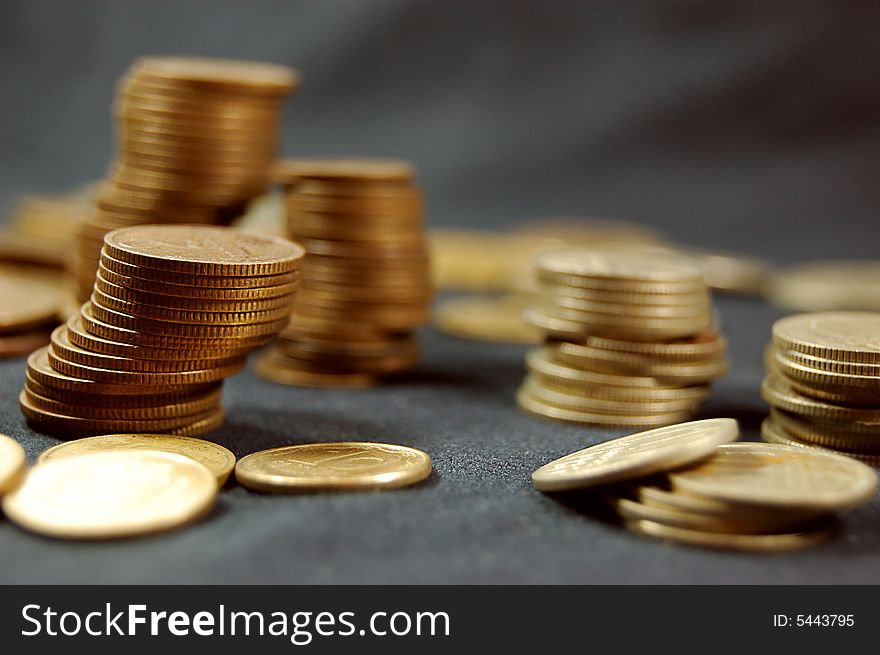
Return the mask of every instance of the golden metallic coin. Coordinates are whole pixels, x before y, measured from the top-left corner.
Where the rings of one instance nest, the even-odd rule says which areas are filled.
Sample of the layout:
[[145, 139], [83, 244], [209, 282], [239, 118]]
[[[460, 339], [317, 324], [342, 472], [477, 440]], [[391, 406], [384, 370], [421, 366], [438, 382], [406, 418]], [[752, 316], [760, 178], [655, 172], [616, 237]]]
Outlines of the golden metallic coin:
[[204, 465], [188, 457], [167, 452], [151, 451], [117, 451], [91, 454], [57, 460], [38, 465], [27, 474], [22, 485], [3, 499], [3, 511], [10, 519], [24, 529], [50, 537], [73, 539], [105, 539], [127, 537], [163, 531], [196, 521], [210, 512], [217, 498], [217, 479]]
[[291, 359], [274, 348], [262, 354], [257, 360], [254, 371], [258, 376], [270, 381], [289, 386], [295, 386], [340, 389], [358, 389], [376, 386], [380, 382], [380, 378], [374, 373], [328, 371], [316, 369], [306, 363]]
[[773, 407], [796, 414], [822, 420], [876, 422], [880, 421], [880, 408], [858, 407], [852, 407], [836, 404], [807, 396], [800, 393], [793, 387], [790, 381], [780, 374], [772, 372], [764, 378], [762, 385], [762, 397]]
[[284, 184], [295, 184], [301, 181], [331, 181], [346, 184], [368, 183], [409, 184], [415, 176], [415, 170], [410, 163], [402, 160], [378, 159], [341, 158], [337, 159], [295, 159], [283, 160], [276, 166], [275, 179]]
[[646, 357], [655, 357], [666, 360], [687, 361], [711, 359], [723, 355], [726, 350], [726, 339], [720, 334], [713, 332], [704, 332], [697, 335], [683, 339], [657, 343], [635, 342], [589, 335], [583, 343], [586, 346], [624, 355], [632, 355]]
[[781, 351], [792, 351], [815, 357], [841, 362], [848, 362], [868, 364], [880, 364], [880, 313], [870, 312], [820, 312], [790, 316], [776, 321], [773, 327], [773, 342]]
[[7, 436], [0, 434], [0, 496], [1, 496], [13, 489], [18, 483], [26, 465], [26, 456], [23, 449], [18, 442]]
[[23, 269], [2, 267], [0, 271], [0, 334], [17, 333], [53, 322], [58, 312], [60, 297], [57, 286], [51, 279], [41, 275], [30, 274]]
[[773, 418], [769, 417], [763, 421], [761, 428], [761, 438], [768, 443], [779, 445], [834, 453], [861, 461], [868, 465], [876, 468], [880, 466], [880, 455], [868, 452], [859, 452], [800, 440], [780, 426]]
[[847, 361], [840, 361], [801, 353], [789, 350], [775, 349], [780, 352], [782, 357], [796, 364], [809, 368], [838, 374], [876, 377], [880, 377], [880, 363], [866, 363]]
[[811, 262], [776, 271], [769, 278], [764, 289], [765, 297], [775, 305], [788, 309], [800, 311], [855, 310], [880, 310], [880, 262], [871, 260], [865, 261], [823, 261]]
[[[720, 516], [643, 503], [624, 497], [609, 496], [607, 500], [620, 517], [626, 522], [645, 520], [668, 526], [714, 533], [739, 534], [766, 534], [780, 531], [778, 527], [771, 524], [754, 523], [734, 515]], [[783, 512], [779, 512], [780, 516], [784, 516]]]
[[880, 460], [880, 423], [864, 423], [848, 422], [835, 425], [827, 423], [816, 423], [804, 420], [796, 416], [771, 408], [770, 420], [780, 432], [784, 432], [800, 442], [821, 446], [834, 450], [875, 456]]
[[29, 404], [36, 411], [44, 412], [61, 416], [110, 421], [149, 421], [190, 417], [215, 410], [220, 407], [220, 389], [204, 394], [195, 395], [178, 401], [170, 400], [165, 404], [155, 403], [130, 406], [113, 402], [107, 403], [99, 396], [79, 403], [54, 399], [41, 394], [42, 389], [33, 385], [28, 380], [23, 391]]
[[657, 382], [654, 378], [647, 376], [622, 375], [607, 373], [602, 373], [573, 367], [556, 361], [556, 347], [548, 345], [544, 345], [529, 350], [526, 356], [526, 364], [529, 370], [538, 373], [543, 376], [565, 381], [573, 384], [594, 385], [604, 385], [651, 390], [671, 390], [681, 388], [676, 385], [668, 385]]
[[670, 526], [652, 521], [642, 520], [627, 522], [626, 526], [630, 531], [653, 537], [699, 547], [728, 550], [766, 552], [795, 550], [815, 546], [826, 540], [836, 533], [840, 526], [832, 519], [820, 522], [806, 531], [777, 534], [734, 534], [703, 531]]
[[127, 451], [156, 451], [169, 452], [188, 457], [206, 466], [216, 477], [218, 486], [222, 486], [234, 469], [236, 459], [233, 453], [221, 445], [206, 440], [171, 435], [155, 434], [108, 434], [65, 442], [48, 449], [39, 456], [38, 463], [44, 463], [50, 461], [93, 453]]
[[541, 277], [546, 280], [565, 283], [571, 280], [575, 282], [572, 286], [590, 288], [593, 284], [598, 288], [640, 288], [646, 291], [669, 292], [697, 292], [706, 287], [702, 271], [693, 263], [682, 257], [667, 254], [618, 251], [591, 250], [586, 248], [569, 248], [542, 253], [536, 258], [535, 265]]
[[697, 405], [708, 397], [711, 389], [709, 385], [698, 385], [683, 387], [662, 387], [654, 388], [619, 386], [600, 382], [586, 383], [549, 376], [532, 370], [527, 377], [535, 380], [545, 389], [573, 396], [584, 396], [635, 403], [657, 403], [678, 402]]
[[296, 269], [304, 253], [303, 249], [292, 242], [269, 235], [215, 226], [160, 226], [154, 225], [129, 228], [112, 232], [105, 237], [105, 252], [110, 257], [136, 266], [195, 275], [233, 276], [276, 275], [290, 272]]
[[696, 467], [668, 475], [674, 488], [719, 500], [767, 506], [780, 506], [831, 511], [851, 508], [868, 502], [874, 495], [878, 482], [876, 473], [869, 467], [847, 457], [831, 453], [772, 444], [740, 443], [720, 446], [710, 460]]
[[533, 486], [542, 491], [560, 491], [598, 486], [672, 470], [695, 463], [712, 455], [720, 445], [733, 441], [738, 437], [739, 429], [736, 421], [728, 418], [720, 418], [688, 422], [639, 433], [601, 443], [571, 454], [544, 465], [532, 474]]
[[432, 472], [432, 462], [427, 453], [410, 447], [370, 442], [342, 442], [338, 443], [322, 443], [281, 447], [252, 454], [240, 459], [235, 468], [236, 478], [240, 484], [254, 490], [272, 493], [311, 492], [320, 491], [345, 491], [398, 488], [424, 481]]
[[522, 305], [514, 299], [507, 298], [465, 297], [446, 301], [436, 311], [434, 317], [435, 324], [443, 332], [452, 336], [468, 339], [506, 343], [525, 344], [537, 344], [542, 340], [540, 331], [524, 322], [521, 315]]
[[845, 397], [860, 398], [870, 401], [877, 397], [877, 390], [880, 386], [880, 375], [873, 375], [842, 373], [818, 369], [797, 362], [791, 359], [777, 349], [774, 354], [775, 365], [779, 372], [802, 385], [820, 388]]
[[616, 353], [578, 344], [564, 343], [559, 346], [555, 356], [559, 363], [606, 373], [652, 377], [663, 383], [687, 385], [704, 383], [722, 376], [728, 371], [728, 364], [726, 359], [722, 357], [701, 362], [671, 363], [654, 358]]
[[555, 407], [603, 415], [607, 414], [626, 417], [646, 417], [659, 414], [665, 415], [694, 410], [702, 399], [685, 397], [662, 401], [636, 400], [623, 400], [597, 396], [590, 396], [588, 389], [579, 390], [581, 393], [569, 393], [543, 385], [541, 379], [527, 374], [522, 386], [523, 391], [533, 399]]
[[290, 68], [274, 64], [239, 60], [186, 57], [142, 57], [134, 62], [128, 73], [137, 79], [153, 84], [166, 85], [170, 88], [190, 89], [226, 93], [245, 93], [258, 95], [283, 96], [293, 91], [299, 83], [298, 73]]

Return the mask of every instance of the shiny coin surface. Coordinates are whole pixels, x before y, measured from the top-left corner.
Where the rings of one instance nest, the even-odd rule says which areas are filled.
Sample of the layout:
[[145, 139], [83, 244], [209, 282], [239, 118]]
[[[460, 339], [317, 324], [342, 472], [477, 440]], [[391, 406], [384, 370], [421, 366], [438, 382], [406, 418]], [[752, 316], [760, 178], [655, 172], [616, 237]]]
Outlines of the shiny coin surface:
[[407, 486], [425, 480], [432, 471], [431, 459], [425, 452], [405, 446], [366, 442], [340, 442], [281, 447], [248, 455], [240, 460], [235, 468], [236, 478], [241, 485], [258, 491], [280, 493], [343, 490], [385, 489]]
[[170, 435], [156, 434], [112, 434], [92, 437], [61, 443], [43, 452], [39, 457], [38, 462], [43, 463], [60, 459], [94, 453], [126, 451], [158, 451], [174, 453], [188, 457], [206, 466], [217, 478], [218, 486], [222, 486], [234, 468], [236, 459], [232, 452], [218, 444], [200, 439]]
[[870, 312], [818, 312], [791, 316], [780, 319], [773, 326], [773, 340], [777, 348], [835, 361], [868, 364], [880, 364], [880, 313]]
[[24, 451], [18, 442], [7, 436], [0, 434], [0, 496], [11, 490], [17, 483], [25, 468], [26, 462], [26, 457]]
[[542, 491], [560, 491], [591, 487], [641, 477], [691, 464], [712, 455], [718, 446], [735, 440], [739, 432], [737, 421], [727, 418], [688, 422], [639, 433], [601, 443], [558, 459], [539, 468], [532, 475], [533, 486]]
[[217, 495], [216, 477], [203, 465], [188, 457], [160, 451], [127, 451], [97, 453], [62, 459], [41, 464], [30, 470], [20, 487], [3, 498], [3, 510], [10, 519], [23, 528], [46, 536], [74, 539], [104, 539], [126, 537], [162, 531], [195, 521], [208, 513], [215, 503]]
[[744, 551], [782, 551], [795, 550], [814, 546], [826, 540], [836, 533], [840, 526], [834, 519], [819, 522], [806, 531], [780, 534], [736, 534], [713, 532], [683, 528], [646, 520], [634, 520], [626, 523], [627, 529], [644, 535], [694, 546], [717, 549]]
[[878, 482], [876, 473], [866, 465], [844, 456], [822, 451], [770, 444], [741, 443], [719, 446], [713, 457], [702, 464], [689, 470], [668, 474], [674, 488], [720, 500], [767, 506], [781, 506], [832, 511], [846, 509], [866, 503], [874, 496]]

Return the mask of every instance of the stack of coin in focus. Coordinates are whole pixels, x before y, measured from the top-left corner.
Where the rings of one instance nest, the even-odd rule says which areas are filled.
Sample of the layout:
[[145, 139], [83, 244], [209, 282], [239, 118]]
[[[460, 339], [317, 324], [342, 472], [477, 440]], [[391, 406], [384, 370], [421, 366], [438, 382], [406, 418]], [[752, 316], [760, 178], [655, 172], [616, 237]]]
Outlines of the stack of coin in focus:
[[279, 167], [278, 177], [287, 187], [288, 233], [307, 250], [302, 269], [302, 283], [288, 328], [258, 362], [257, 373], [268, 379], [290, 385], [333, 387], [361, 387], [375, 385], [385, 376], [408, 370], [417, 364], [420, 354], [414, 330], [429, 319], [432, 292], [423, 223], [423, 197], [414, 182], [413, 166], [405, 162], [390, 160], [338, 160], [290, 160]]
[[31, 425], [40, 431], [70, 436], [106, 433], [149, 433], [200, 434], [216, 427], [224, 420], [220, 399], [222, 380], [242, 369], [246, 354], [272, 340], [287, 323], [299, 280], [299, 266], [304, 250], [285, 239], [218, 226], [132, 226], [106, 235], [93, 295], [80, 312], [53, 333], [50, 346], [33, 352], [28, 359], [26, 385], [20, 397], [21, 408]]
[[818, 312], [790, 316], [775, 322], [772, 331], [772, 345], [766, 354], [768, 373], [762, 385], [762, 395], [771, 406], [770, 416], [763, 422], [762, 435], [766, 441], [829, 449], [875, 464], [880, 464], [880, 312]]
[[753, 551], [776, 551], [809, 547], [829, 538], [840, 528], [837, 514], [871, 502], [878, 486], [877, 475], [869, 466], [834, 453], [775, 444], [735, 443], [739, 428], [732, 418], [716, 418], [667, 426], [600, 443], [541, 466], [532, 475], [533, 486], [545, 492], [601, 490], [605, 499], [627, 528], [636, 533], [695, 546]]
[[114, 107], [117, 124], [118, 156], [96, 193], [94, 208], [81, 221], [73, 268], [80, 300], [85, 300], [91, 292], [104, 235], [111, 230], [139, 224], [178, 223], [226, 224], [242, 213], [247, 202], [267, 189], [277, 153], [281, 112], [284, 99], [297, 85], [297, 75], [290, 68], [264, 63], [190, 58], [152, 57], [136, 60], [120, 82]]
[[534, 262], [538, 288], [529, 307], [524, 312], [525, 321], [545, 332], [547, 343], [528, 352], [526, 362], [529, 372], [516, 397], [521, 408], [535, 414], [567, 421], [616, 426], [649, 427], [666, 425], [688, 419], [709, 393], [709, 383], [727, 372], [726, 341], [715, 328], [711, 298], [700, 268], [685, 259], [670, 255], [570, 248], [540, 254]]

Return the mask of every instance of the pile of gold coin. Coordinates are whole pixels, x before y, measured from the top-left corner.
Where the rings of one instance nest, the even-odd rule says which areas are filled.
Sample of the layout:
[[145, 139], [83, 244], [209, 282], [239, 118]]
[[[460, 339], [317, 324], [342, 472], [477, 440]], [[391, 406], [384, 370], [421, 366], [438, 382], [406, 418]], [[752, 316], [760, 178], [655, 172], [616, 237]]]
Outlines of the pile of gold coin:
[[771, 412], [761, 428], [765, 441], [834, 450], [876, 465], [880, 464], [880, 312], [817, 312], [786, 317], [776, 322], [772, 330], [772, 344], [767, 353], [768, 374], [763, 382], [762, 395], [771, 406]]
[[22, 356], [48, 343], [51, 330], [57, 323], [63, 297], [59, 287], [57, 275], [38, 269], [5, 265], [0, 267], [0, 358]]
[[739, 428], [733, 419], [720, 418], [668, 426], [601, 443], [550, 462], [532, 473], [533, 486], [544, 492], [557, 492], [601, 488], [605, 499], [629, 530], [641, 534], [700, 547], [755, 551], [789, 550], [816, 545], [834, 534], [839, 526], [836, 514], [870, 502], [879, 484], [876, 473], [864, 464], [833, 453], [774, 444], [736, 443]]
[[521, 408], [537, 415], [574, 422], [617, 426], [652, 427], [676, 423], [689, 418], [709, 393], [710, 383], [727, 372], [726, 342], [714, 326], [711, 298], [700, 269], [685, 259], [664, 254], [641, 254], [573, 248], [541, 254], [536, 260], [537, 293], [523, 314], [526, 322], [543, 331], [549, 342], [530, 351], [525, 359], [529, 372], [516, 398]]
[[50, 346], [33, 352], [28, 359], [26, 385], [20, 396], [20, 407], [31, 425], [40, 431], [68, 436], [114, 432], [168, 432], [178, 434], [199, 434], [215, 428], [224, 421], [220, 398], [222, 380], [243, 368], [246, 354], [272, 340], [287, 323], [298, 284], [303, 249], [285, 239], [218, 226], [154, 226], [128, 227], [106, 235], [93, 295], [75, 316], [53, 333]]
[[137, 60], [119, 83], [114, 109], [118, 124], [118, 157], [95, 194], [94, 209], [83, 217], [79, 230], [74, 269], [79, 296], [83, 302], [91, 292], [105, 233], [112, 230], [138, 224], [181, 223], [226, 224], [242, 213], [247, 202], [267, 189], [277, 154], [282, 103], [299, 83], [295, 71], [275, 64], [190, 58], [152, 57]]
[[270, 380], [291, 385], [352, 388], [375, 385], [386, 376], [408, 370], [417, 364], [420, 353], [414, 330], [429, 319], [432, 294], [423, 223], [423, 197], [415, 185], [413, 167], [407, 162], [388, 160], [290, 160], [280, 166], [278, 176], [287, 187], [288, 233], [306, 248], [301, 285], [289, 326], [258, 362], [256, 373]]

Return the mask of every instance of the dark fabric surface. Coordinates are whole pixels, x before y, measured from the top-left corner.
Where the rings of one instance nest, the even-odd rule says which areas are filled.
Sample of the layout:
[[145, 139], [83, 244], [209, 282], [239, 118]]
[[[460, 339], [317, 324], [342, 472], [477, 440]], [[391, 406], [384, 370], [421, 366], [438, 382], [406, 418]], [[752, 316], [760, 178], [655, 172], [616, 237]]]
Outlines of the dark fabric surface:
[[[616, 216], [650, 223], [687, 243], [740, 250], [783, 263], [817, 257], [875, 257], [880, 196], [880, 98], [876, 7], [866, 2], [395, 2], [30, 2], [0, 3], [0, 205], [8, 205], [20, 191], [62, 190], [102, 175], [112, 153], [110, 110], [114, 81], [134, 57], [147, 53], [226, 55], [290, 63], [303, 71], [304, 84], [286, 112], [285, 153], [396, 155], [416, 160], [430, 201], [430, 225], [501, 226], [533, 216], [563, 214]], [[512, 399], [522, 374], [522, 348], [465, 343], [425, 330], [425, 364], [411, 377], [383, 388], [358, 393], [287, 389], [241, 374], [228, 383], [225, 398], [230, 420], [215, 436], [240, 455], [269, 446], [317, 440], [376, 439], [424, 447], [436, 461], [434, 478], [418, 488], [375, 494], [269, 497], [230, 487], [209, 520], [180, 532], [123, 543], [78, 544], [37, 539], [0, 520], [0, 582], [407, 582], [878, 583], [880, 519], [876, 505], [849, 516], [843, 537], [813, 551], [773, 556], [705, 552], [638, 538], [599, 520], [584, 500], [561, 503], [531, 490], [528, 475], [539, 463], [620, 432], [569, 426], [522, 415]], [[704, 408], [704, 416], [735, 416], [753, 439], [766, 409], [759, 396], [760, 352], [777, 312], [756, 301], [721, 299], [720, 312], [730, 338], [733, 369]], [[55, 442], [27, 430], [15, 404], [24, 376], [23, 360], [0, 362], [0, 430], [23, 441], [31, 457]]]

